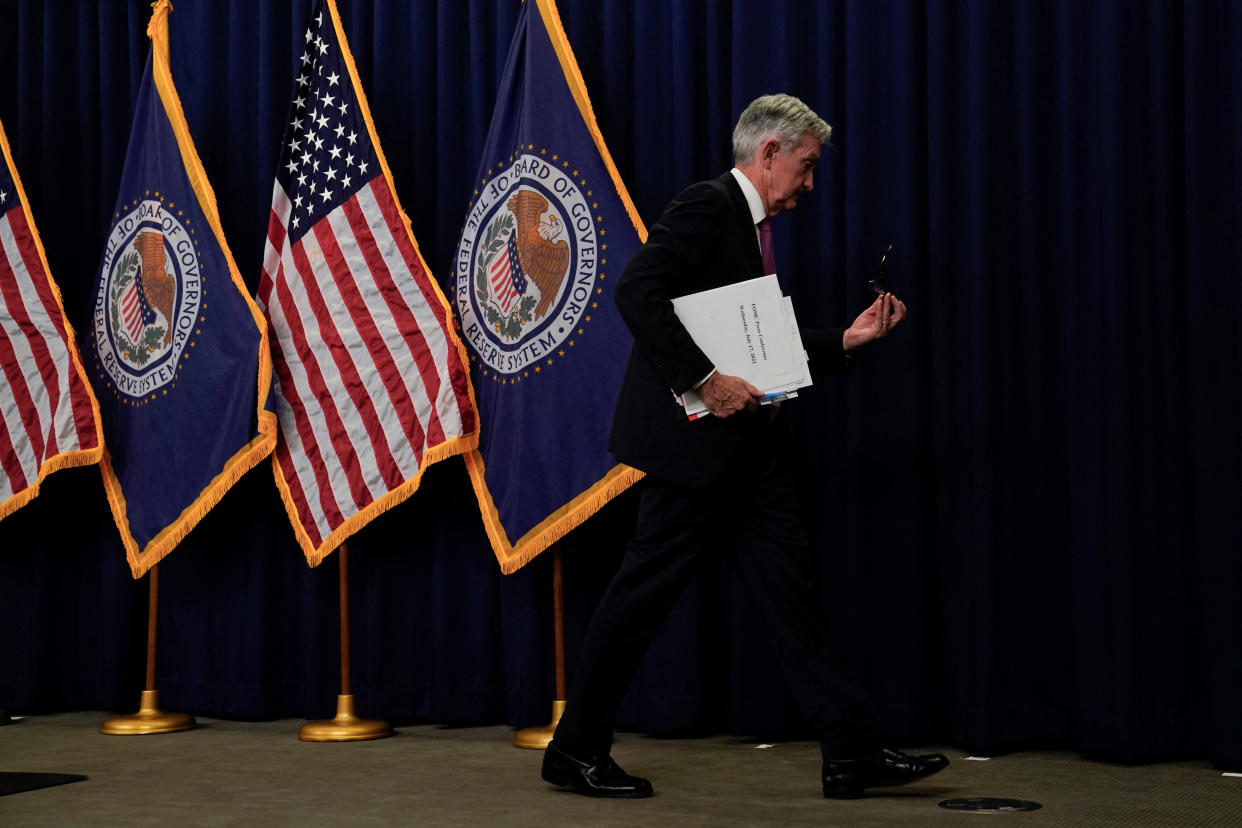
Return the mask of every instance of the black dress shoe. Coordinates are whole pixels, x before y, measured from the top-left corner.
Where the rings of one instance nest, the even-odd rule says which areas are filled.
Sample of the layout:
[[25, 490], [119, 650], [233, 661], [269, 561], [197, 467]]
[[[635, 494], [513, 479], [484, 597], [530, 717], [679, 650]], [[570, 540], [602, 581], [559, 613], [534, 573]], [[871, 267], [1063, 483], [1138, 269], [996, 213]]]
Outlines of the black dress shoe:
[[547, 745], [542, 766], [542, 778], [555, 785], [572, 788], [576, 792], [595, 797], [630, 798], [643, 798], [652, 796], [653, 790], [649, 780], [627, 774], [606, 754], [584, 761], [575, 758], [558, 748], [554, 742]]
[[861, 758], [833, 760], [825, 759], [823, 765], [823, 795], [828, 798], [850, 799], [863, 797], [863, 788], [902, 785], [931, 775], [947, 767], [950, 761], [941, 754], [911, 756], [893, 749], [882, 749], [879, 753]]

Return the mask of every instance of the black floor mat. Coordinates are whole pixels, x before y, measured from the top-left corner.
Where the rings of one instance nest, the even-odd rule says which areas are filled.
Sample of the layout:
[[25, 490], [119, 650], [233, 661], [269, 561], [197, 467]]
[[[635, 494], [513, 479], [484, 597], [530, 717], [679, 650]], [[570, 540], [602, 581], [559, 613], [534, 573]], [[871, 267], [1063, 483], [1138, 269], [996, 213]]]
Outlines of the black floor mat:
[[8, 795], [36, 789], [86, 780], [87, 776], [75, 774], [48, 773], [0, 772], [0, 796]]

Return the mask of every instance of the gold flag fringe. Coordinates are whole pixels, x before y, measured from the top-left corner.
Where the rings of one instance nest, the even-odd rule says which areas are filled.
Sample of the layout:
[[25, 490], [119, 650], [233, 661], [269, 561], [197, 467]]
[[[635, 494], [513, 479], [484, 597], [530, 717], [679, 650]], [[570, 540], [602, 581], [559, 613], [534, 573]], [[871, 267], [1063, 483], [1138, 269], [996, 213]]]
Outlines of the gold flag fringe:
[[465, 456], [471, 480], [478, 498], [486, 532], [503, 574], [512, 574], [535, 558], [540, 553], [583, 523], [611, 500], [625, 491], [644, 476], [643, 472], [623, 464], [614, 465], [601, 479], [525, 533], [516, 543], [510, 543], [486, 484], [484, 462], [479, 452], [475, 451]]
[[103, 453], [102, 444], [88, 449], [79, 449], [61, 453], [45, 460], [41, 465], [36, 480], [20, 491], [15, 493], [0, 504], [0, 521], [12, 514], [35, 498], [39, 493], [42, 482], [51, 474], [62, 469], [90, 465], [99, 461]]
[[597, 123], [583, 77], [562, 25], [554, 0], [536, 0], [536, 5], [549, 33], [551, 41], [580, 112], [607, 169], [617, 192], [638, 235], [640, 243], [646, 243], [647, 231], [623, 182], [607, 147]]
[[260, 433], [233, 456], [196, 499], [184, 509], [175, 521], [156, 534], [141, 551], [129, 528], [125, 499], [118, 480], [112, 467], [109, 453], [105, 450], [101, 465], [105, 486], [116, 523], [121, 530], [123, 542], [133, 577], [138, 579], [170, 553], [243, 475], [271, 453], [275, 443], [275, 421], [273, 416], [268, 424], [260, 420]]
[[309, 566], [316, 567], [341, 544], [375, 518], [405, 501], [419, 488], [423, 475], [428, 467], [446, 458], [473, 451], [477, 448], [478, 435], [477, 431], [449, 439], [426, 450], [417, 473], [353, 515], [334, 530], [316, 546], [303, 526], [287, 482], [274, 456], [272, 462], [278, 488], [299, 545], [305, 554]]

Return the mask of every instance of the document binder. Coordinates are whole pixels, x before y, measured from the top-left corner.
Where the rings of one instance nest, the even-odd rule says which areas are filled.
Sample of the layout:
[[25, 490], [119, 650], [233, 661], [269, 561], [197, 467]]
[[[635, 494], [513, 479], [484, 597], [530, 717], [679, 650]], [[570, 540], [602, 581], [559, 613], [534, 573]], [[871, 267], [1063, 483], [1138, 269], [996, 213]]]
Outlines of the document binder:
[[[764, 393], [761, 405], [797, 396], [798, 389], [811, 385], [807, 356], [802, 343], [790, 299], [782, 294], [776, 274], [770, 275], [672, 299], [674, 311], [691, 336], [720, 372], [744, 378]], [[691, 420], [709, 413], [697, 391], [691, 390], [677, 398]]]

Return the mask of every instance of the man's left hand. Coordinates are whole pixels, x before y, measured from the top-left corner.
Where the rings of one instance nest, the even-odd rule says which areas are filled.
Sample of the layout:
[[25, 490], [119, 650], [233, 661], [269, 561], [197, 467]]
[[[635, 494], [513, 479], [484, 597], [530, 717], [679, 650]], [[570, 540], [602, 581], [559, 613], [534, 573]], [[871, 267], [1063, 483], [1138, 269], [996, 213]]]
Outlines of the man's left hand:
[[764, 393], [741, 377], [723, 374], [718, 371], [714, 371], [698, 389], [701, 398], [711, 414], [722, 418], [736, 414], [744, 410], [753, 411], [758, 407], [758, 401]]
[[843, 349], [848, 351], [887, 335], [904, 319], [907, 310], [905, 304], [892, 294], [886, 293], [877, 297], [876, 301], [858, 316], [854, 322], [843, 334]]

